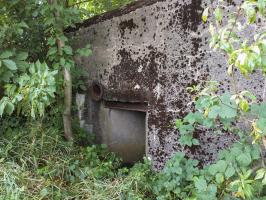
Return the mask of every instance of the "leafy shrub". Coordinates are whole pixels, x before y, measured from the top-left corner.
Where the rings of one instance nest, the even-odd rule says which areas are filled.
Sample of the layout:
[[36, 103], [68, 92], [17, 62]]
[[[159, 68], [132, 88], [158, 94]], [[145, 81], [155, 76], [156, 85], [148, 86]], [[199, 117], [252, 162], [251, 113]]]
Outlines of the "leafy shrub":
[[0, 102], [0, 117], [5, 112], [10, 115], [14, 112], [16, 105], [18, 113], [21, 113], [26, 116], [30, 116], [35, 119], [37, 114], [42, 117], [45, 112], [45, 108], [51, 104], [52, 100], [55, 96], [56, 88], [55, 76], [57, 73], [57, 71], [50, 71], [48, 67], [45, 63], [41, 64], [39, 61], [31, 65], [27, 72], [20, 76], [14, 83], [5, 85], [5, 92], [6, 96], [3, 97]]
[[264, 178], [265, 171], [261, 170], [256, 174], [256, 170], [251, 170], [258, 163], [260, 156], [259, 146], [249, 145], [244, 145], [240, 143], [236, 143], [233, 147], [220, 153], [219, 158], [215, 163], [201, 169], [197, 167], [198, 161], [185, 158], [184, 154], [180, 152], [175, 155], [172, 159], [168, 161], [163, 171], [157, 175], [156, 181], [153, 189], [158, 199], [162, 200], [175, 199], [199, 200], [210, 199], [216, 200], [217, 199], [246, 199], [262, 198], [265, 194], [265, 188], [259, 179]]
[[193, 188], [190, 186], [192, 185], [194, 176], [198, 175], [199, 171], [197, 167], [196, 166], [198, 165], [198, 161], [189, 159], [189, 160], [186, 159], [184, 153], [178, 152], [172, 159], [168, 161], [163, 171], [157, 176], [157, 180], [155, 183], [154, 189], [156, 196], [157, 194], [157, 199], [161, 200], [168, 199], [185, 199], [191, 191]]

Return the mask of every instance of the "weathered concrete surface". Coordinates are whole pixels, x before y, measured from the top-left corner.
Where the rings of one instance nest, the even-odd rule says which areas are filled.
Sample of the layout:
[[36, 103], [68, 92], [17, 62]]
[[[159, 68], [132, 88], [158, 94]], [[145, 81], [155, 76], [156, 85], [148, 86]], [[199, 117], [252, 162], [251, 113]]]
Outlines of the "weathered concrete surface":
[[[82, 24], [76, 29], [69, 30], [69, 34], [75, 39], [75, 47], [82, 47], [89, 43], [93, 50], [93, 56], [86, 58], [77, 58], [77, 64], [88, 69], [89, 75], [87, 84], [89, 88], [93, 80], [97, 80], [104, 86], [105, 90], [103, 101], [138, 102], [148, 102], [146, 135], [147, 139], [147, 154], [153, 161], [155, 167], [160, 170], [170, 156], [181, 148], [178, 142], [179, 133], [174, 127], [176, 118], [181, 118], [194, 107], [191, 105], [192, 95], [185, 89], [190, 86], [203, 83], [207, 80], [214, 79], [220, 81], [222, 85], [222, 90], [228, 90], [230, 81], [226, 77], [226, 67], [225, 59], [219, 54], [212, 53], [208, 46], [208, 34], [207, 25], [201, 23], [201, 16], [203, 9], [206, 5], [207, 0], [186, 0], [182, 1], [176, 0], [142, 0], [127, 8], [92, 19]], [[229, 145], [234, 141], [234, 137], [229, 135], [221, 136], [215, 136], [207, 132], [199, 132], [194, 134], [200, 141], [200, 146], [185, 149], [188, 156], [199, 159], [203, 165], [215, 159], [219, 150]], [[86, 100], [86, 124], [93, 124], [93, 131], [99, 136], [107, 134], [101, 124], [106, 119], [98, 114], [102, 103], [92, 101], [88, 92]], [[239, 86], [257, 92], [262, 90], [263, 82], [258, 75], [254, 80], [240, 81]]]

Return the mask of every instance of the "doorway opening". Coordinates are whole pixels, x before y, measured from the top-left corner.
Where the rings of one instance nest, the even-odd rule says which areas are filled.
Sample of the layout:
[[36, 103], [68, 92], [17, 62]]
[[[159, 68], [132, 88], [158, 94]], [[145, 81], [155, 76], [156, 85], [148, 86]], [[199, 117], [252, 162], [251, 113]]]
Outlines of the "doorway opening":
[[105, 127], [107, 130], [104, 131], [106, 135], [103, 139], [108, 146], [110, 150], [118, 154], [122, 158], [124, 163], [134, 163], [141, 160], [145, 156], [146, 152], [146, 105], [137, 103], [124, 103], [118, 102], [117, 104], [114, 102], [105, 102], [105, 106], [108, 110], [108, 115]]

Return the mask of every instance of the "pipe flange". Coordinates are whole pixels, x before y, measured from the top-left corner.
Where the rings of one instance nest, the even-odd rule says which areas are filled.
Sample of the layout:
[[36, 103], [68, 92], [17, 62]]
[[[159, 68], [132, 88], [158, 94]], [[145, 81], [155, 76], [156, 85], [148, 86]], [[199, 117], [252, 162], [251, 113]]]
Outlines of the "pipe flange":
[[90, 89], [92, 98], [94, 101], [98, 101], [102, 100], [104, 92], [104, 90], [102, 84], [101, 84], [97, 81], [93, 81]]

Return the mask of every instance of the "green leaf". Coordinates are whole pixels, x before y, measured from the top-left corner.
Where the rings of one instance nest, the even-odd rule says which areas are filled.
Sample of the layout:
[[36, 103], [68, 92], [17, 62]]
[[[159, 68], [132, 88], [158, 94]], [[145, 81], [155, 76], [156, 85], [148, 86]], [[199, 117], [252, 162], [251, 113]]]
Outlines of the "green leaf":
[[204, 120], [202, 124], [204, 126], [208, 128], [212, 128], [216, 125], [215, 124], [213, 119], [211, 119], [208, 118]]
[[202, 177], [197, 178], [195, 181], [195, 186], [197, 189], [197, 190], [201, 191], [205, 191], [207, 188], [207, 183], [205, 179], [203, 178], [205, 177], [200, 176]]
[[62, 56], [60, 59], [60, 65], [63, 66], [65, 65], [66, 61]]
[[215, 175], [218, 171], [216, 165], [217, 164], [213, 164], [209, 166], [208, 169], [208, 173], [212, 175]]
[[59, 40], [65, 43], [68, 41], [68, 38], [63, 35], [62, 34], [59, 38]]
[[70, 46], [65, 46], [63, 49], [64, 52], [68, 55], [72, 55], [73, 54], [72, 49]]
[[29, 71], [31, 74], [34, 74], [36, 70], [35, 67], [35, 65], [34, 64], [30, 64]]
[[249, 153], [242, 153], [236, 158], [237, 162], [241, 165], [240, 166], [246, 167], [250, 165], [252, 161], [251, 157]]
[[73, 65], [71, 64], [73, 63], [68, 62], [67, 61], [63, 67], [67, 69], [68, 70], [70, 70]]
[[259, 117], [264, 118], [266, 118], [266, 103], [264, 102], [265, 103], [255, 104], [251, 105], [251, 112]]
[[202, 15], [202, 19], [205, 24], [207, 22], [207, 20], [209, 13], [209, 7], [205, 8]]
[[211, 107], [209, 112], [208, 115], [209, 118], [214, 119], [218, 116], [221, 111], [221, 110], [220, 106], [214, 105], [216, 106], [213, 106]]
[[16, 63], [15, 62], [11, 60], [6, 59], [2, 61], [5, 66], [9, 69], [12, 70], [16, 70], [17, 68]]
[[180, 129], [179, 128], [183, 125], [183, 123], [181, 119], [177, 119], [175, 125], [176, 123], [176, 128]]
[[251, 152], [251, 156], [253, 160], [257, 160], [260, 159], [260, 147], [261, 146], [257, 145], [254, 144], [252, 149]]
[[262, 184], [265, 185], [266, 185], [266, 175], [265, 175], [262, 181]]
[[192, 144], [195, 145], [200, 145], [199, 140], [194, 138], [193, 140], [192, 138]]
[[25, 61], [17, 61], [16, 63], [19, 70], [25, 72], [28, 67], [29, 67], [29, 63]]
[[256, 173], [255, 180], [258, 180], [263, 178], [266, 174], [266, 169], [262, 168], [263, 169], [259, 169]]
[[251, 99], [253, 101], [255, 101], [257, 99], [255, 95], [254, 95], [249, 91], [245, 90], [240, 93], [241, 95]]
[[236, 172], [233, 166], [230, 166], [226, 169], [225, 173], [225, 177], [228, 178], [232, 177], [235, 173]]
[[55, 47], [51, 47], [53, 48], [50, 48], [47, 54], [49, 56], [56, 54], [57, 50], [57, 48]]
[[255, 22], [256, 20], [256, 10], [253, 8], [251, 8], [247, 10], [248, 22], [250, 24]]
[[9, 82], [11, 77], [13, 77], [13, 73], [10, 71], [5, 71], [5, 72], [1, 74], [0, 79], [2, 81], [7, 83], [8, 82]]
[[28, 53], [26, 52], [22, 52], [20, 53], [16, 56], [16, 58], [17, 60], [22, 61], [26, 60], [28, 57]]
[[198, 122], [200, 123], [202, 119], [203, 118], [201, 113], [197, 112], [193, 113], [189, 113], [184, 119], [186, 121], [191, 124], [195, 124], [193, 123]]
[[1, 54], [0, 55], [0, 59], [6, 59], [11, 57], [12, 55], [13, 57], [13, 53], [10, 51], [6, 51]]
[[237, 115], [237, 110], [226, 105], [222, 105], [221, 107], [221, 111], [219, 115], [222, 117], [220, 118], [228, 118], [226, 119], [231, 118], [235, 118]]
[[214, 184], [210, 184], [207, 189], [207, 192], [212, 195], [214, 196], [213, 200], [217, 198], [215, 198], [216, 196], [217, 190], [217, 186]]
[[194, 131], [194, 127], [192, 125], [188, 124], [189, 125], [181, 125], [179, 129], [179, 130], [181, 134], [185, 134], [192, 133]]
[[4, 113], [5, 107], [7, 103], [8, 102], [4, 99], [6, 98], [2, 98], [2, 100], [0, 102], [0, 116], [2, 117]]
[[216, 8], [214, 13], [215, 15], [215, 17], [218, 23], [221, 23], [222, 22], [223, 14], [221, 9], [220, 8]]
[[52, 37], [48, 38], [47, 44], [51, 46], [55, 45], [56, 41], [56, 39]]
[[23, 28], [29, 28], [27, 24], [23, 21], [18, 24], [18, 25]]
[[84, 48], [82, 48], [77, 50], [77, 54], [80, 56], [82, 56], [86, 57], [92, 54], [92, 52], [90, 46], [91, 45], [88, 45]]
[[249, 110], [249, 104], [247, 100], [245, 99], [241, 99], [239, 103], [239, 105], [240, 109], [244, 111], [244, 112], [248, 112]]
[[12, 114], [14, 110], [14, 106], [11, 102], [7, 102], [5, 109], [5, 112], [9, 115], [11, 115]]
[[225, 118], [228, 119], [233, 118], [237, 116], [237, 106], [231, 99], [232, 96], [228, 93], [223, 94], [220, 98], [221, 98], [221, 110], [220, 114], [219, 114], [221, 118]]
[[190, 147], [193, 145], [193, 138], [192, 134], [183, 134], [182, 136], [181, 134], [179, 141], [181, 145], [186, 146], [186, 145]]
[[258, 4], [256, 5], [258, 5], [259, 13], [263, 16], [265, 16], [265, 12], [266, 2], [265, 0], [258, 0]]
[[259, 118], [256, 123], [256, 125], [264, 134], [266, 130], [266, 118]]
[[222, 173], [218, 173], [217, 175], [216, 173], [215, 179], [218, 184], [220, 184], [224, 182], [224, 177]]
[[220, 160], [216, 163], [217, 171], [223, 173], [224, 173], [228, 165], [227, 165], [226, 161], [222, 160]]

